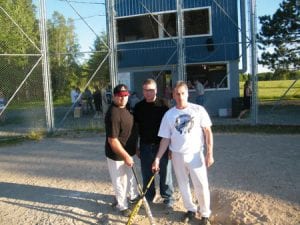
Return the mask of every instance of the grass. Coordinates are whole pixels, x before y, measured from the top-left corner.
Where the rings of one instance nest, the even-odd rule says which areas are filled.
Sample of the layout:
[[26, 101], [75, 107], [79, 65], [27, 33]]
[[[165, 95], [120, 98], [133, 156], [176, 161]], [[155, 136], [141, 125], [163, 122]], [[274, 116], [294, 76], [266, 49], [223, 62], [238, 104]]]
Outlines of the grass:
[[[275, 81], [259, 81], [258, 84], [258, 98], [261, 100], [279, 100], [292, 84], [295, 80], [277, 80]], [[285, 96], [284, 100], [285, 99], [290, 100], [300, 99], [300, 81], [298, 80], [288, 92]], [[244, 82], [240, 82], [240, 96], [243, 96], [243, 90]]]

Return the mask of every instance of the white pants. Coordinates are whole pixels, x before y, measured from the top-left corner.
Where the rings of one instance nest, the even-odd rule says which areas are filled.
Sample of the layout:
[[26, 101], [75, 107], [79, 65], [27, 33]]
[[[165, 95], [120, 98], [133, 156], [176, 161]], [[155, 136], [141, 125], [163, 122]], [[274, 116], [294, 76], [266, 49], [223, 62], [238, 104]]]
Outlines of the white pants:
[[109, 171], [117, 202], [117, 208], [120, 210], [124, 210], [128, 208], [127, 195], [128, 194], [129, 199], [135, 199], [138, 195], [138, 191], [136, 182], [133, 173], [132, 169], [125, 164], [124, 161], [115, 161], [109, 158], [107, 158], [108, 169]]
[[200, 212], [202, 217], [209, 217], [211, 213], [210, 206], [210, 195], [208, 182], [207, 175], [207, 169], [205, 163], [203, 152], [199, 152], [190, 154], [184, 154], [172, 152], [172, 161], [174, 170], [177, 180], [180, 191], [183, 199], [184, 207], [189, 211], [197, 212], [197, 206], [193, 202], [190, 185], [189, 178], [189, 174], [194, 187], [195, 196], [198, 202], [200, 208]]

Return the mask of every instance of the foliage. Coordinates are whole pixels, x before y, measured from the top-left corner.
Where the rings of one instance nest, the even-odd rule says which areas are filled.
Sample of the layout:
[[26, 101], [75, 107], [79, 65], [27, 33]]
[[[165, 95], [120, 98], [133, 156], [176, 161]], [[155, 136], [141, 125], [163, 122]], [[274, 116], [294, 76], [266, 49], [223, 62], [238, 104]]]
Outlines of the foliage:
[[274, 73], [272, 72], [266, 72], [257, 74], [259, 82], [260, 81], [277, 80], [291, 80], [300, 79], [300, 70], [296, 71], [291, 71], [279, 69], [277, 69]]
[[[107, 41], [107, 35], [103, 32], [100, 36], [95, 39], [94, 43], [93, 52], [90, 58], [84, 66], [83, 69], [85, 74], [93, 75], [96, 70], [108, 54]], [[100, 89], [107, 86], [109, 82], [109, 70], [108, 57], [104, 62], [100, 69], [96, 74], [94, 79], [92, 85], [93, 86], [97, 85]]]
[[[258, 98], [261, 100], [273, 100], [280, 99], [286, 91], [291, 87], [292, 88], [286, 93], [285, 99], [299, 99], [300, 97], [300, 80], [298, 80], [292, 87], [290, 86], [295, 82], [292, 80], [278, 80], [274, 81], [259, 81], [258, 84]], [[240, 96], [243, 96], [243, 88], [244, 82], [240, 82]]]
[[[0, 12], [1, 29], [0, 36], [0, 53], [13, 54], [39, 54], [39, 37], [38, 22], [35, 17], [36, 9], [31, 0], [0, 0], [0, 4], [2, 8]], [[1, 90], [5, 95], [7, 97], [11, 96], [38, 59], [38, 57], [26, 57], [19, 55], [21, 56], [7, 57], [1, 57], [0, 64], [0, 73], [1, 81], [5, 84], [1, 85]], [[38, 95], [35, 90], [28, 88], [28, 80], [19, 94], [25, 99], [29, 99], [29, 96]]]
[[50, 53], [50, 66], [52, 82], [53, 93], [54, 99], [64, 96], [68, 95], [69, 91], [66, 87], [70, 87], [73, 82], [78, 82], [80, 74], [80, 68], [78, 60], [79, 56], [79, 46], [77, 38], [75, 34], [74, 21], [70, 19], [66, 20], [63, 15], [57, 12], [54, 12], [51, 20], [48, 20], [49, 51]]
[[[281, 4], [279, 9], [275, 12], [273, 16], [267, 15], [259, 17], [259, 20], [262, 26], [261, 30], [257, 36], [258, 46], [263, 52], [258, 62], [259, 63], [273, 70], [283, 69], [286, 70], [299, 67], [300, 63], [300, 45], [299, 28], [300, 30], [299, 10], [296, 5], [296, 0], [283, 0]], [[282, 74], [281, 72], [276, 74]], [[279, 76], [278, 79], [282, 79]]]

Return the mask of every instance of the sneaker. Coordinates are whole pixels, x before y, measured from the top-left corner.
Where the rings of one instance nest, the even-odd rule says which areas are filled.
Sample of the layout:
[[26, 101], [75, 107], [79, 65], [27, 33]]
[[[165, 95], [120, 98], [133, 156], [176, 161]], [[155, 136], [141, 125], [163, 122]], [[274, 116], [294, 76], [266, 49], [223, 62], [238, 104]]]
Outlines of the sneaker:
[[164, 199], [163, 202], [164, 203], [166, 208], [169, 209], [173, 209], [174, 204], [172, 200], [166, 199]]
[[111, 202], [111, 206], [115, 208], [116, 206], [117, 208], [118, 203], [116, 199], [117, 198], [114, 198], [112, 204]]
[[140, 198], [140, 196], [135, 197], [137, 198], [131, 199], [129, 201], [130, 204], [135, 204]]
[[126, 210], [121, 210], [121, 214], [125, 217], [129, 217], [131, 213], [131, 210], [129, 209], [124, 209]]
[[195, 216], [195, 212], [189, 211], [187, 211], [184, 215], [182, 220], [183, 220], [184, 223], [187, 223], [192, 220]]
[[199, 225], [210, 225], [209, 221], [207, 217], [202, 217], [200, 221]]

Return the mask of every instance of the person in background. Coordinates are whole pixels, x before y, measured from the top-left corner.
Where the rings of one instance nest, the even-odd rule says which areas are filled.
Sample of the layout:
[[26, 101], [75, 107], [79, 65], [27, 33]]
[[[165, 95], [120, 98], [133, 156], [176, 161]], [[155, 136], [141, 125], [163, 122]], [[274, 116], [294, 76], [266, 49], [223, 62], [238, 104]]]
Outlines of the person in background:
[[[176, 105], [167, 111], [163, 118], [160, 126], [158, 135], [162, 138], [160, 143], [158, 152], [152, 166], [153, 171], [159, 171], [161, 160], [167, 149], [172, 150], [172, 162], [180, 192], [183, 200], [184, 206], [187, 210], [183, 218], [185, 223], [193, 219], [198, 208], [194, 202], [192, 197], [189, 179], [189, 176], [193, 184], [196, 199], [199, 205], [201, 216], [200, 225], [209, 225], [208, 219], [211, 213], [210, 204], [210, 194], [207, 175], [207, 168], [211, 166], [214, 162], [213, 153], [213, 136], [211, 128], [212, 123], [209, 116], [204, 107], [188, 102], [188, 87], [186, 83], [182, 81], [178, 81], [173, 91], [173, 97], [176, 101]], [[206, 155], [203, 154], [206, 149]]]
[[194, 85], [196, 92], [196, 104], [203, 106], [204, 104], [204, 99], [205, 101], [204, 96], [205, 92], [203, 84], [200, 81], [196, 80], [195, 79]]
[[75, 106], [76, 102], [76, 97], [77, 95], [75, 86], [73, 86], [72, 85], [70, 94], [72, 106], [76, 107]]
[[129, 216], [131, 212], [128, 206], [127, 193], [129, 196], [129, 200], [133, 202], [138, 198], [138, 194], [137, 185], [131, 168], [134, 164], [134, 160], [133, 157], [136, 153], [138, 135], [133, 116], [126, 107], [128, 100], [129, 92], [127, 86], [123, 84], [118, 84], [113, 90], [113, 101], [109, 107], [107, 112], [105, 115], [105, 128], [106, 132], [105, 153], [109, 172], [112, 183], [114, 189], [117, 208], [118, 208], [123, 216]]
[[81, 99], [82, 95], [81, 97], [81, 92], [79, 87], [76, 87], [75, 90], [74, 98], [75, 100], [75, 107], [81, 107], [82, 105]]
[[102, 108], [102, 95], [100, 90], [98, 86], [96, 85], [95, 84], [94, 89], [95, 89], [93, 93], [93, 98], [96, 112], [95, 117], [95, 118], [99, 118], [101, 114]]
[[87, 113], [92, 112], [94, 111], [93, 102], [93, 96], [89, 88], [87, 86], [83, 94], [84, 98], [86, 102], [86, 109]]
[[240, 113], [238, 117], [238, 120], [240, 120], [244, 115], [245, 114], [250, 110], [251, 105], [251, 101], [252, 91], [251, 84], [250, 80], [247, 80], [244, 85], [244, 89], [243, 93], [244, 91], [243, 100], [243, 109]]
[[[137, 103], [134, 109], [134, 117], [137, 124], [138, 124], [140, 140], [138, 155], [140, 158], [144, 189], [152, 175], [151, 165], [156, 156], [161, 138], [157, 135], [162, 118], [165, 113], [169, 108], [168, 102], [164, 99], [157, 97], [157, 85], [154, 79], [146, 79], [143, 84], [143, 91], [144, 99]], [[172, 208], [174, 203], [173, 194], [174, 191], [172, 177], [172, 170], [168, 152], [166, 152], [161, 158], [161, 165], [159, 173], [160, 179], [160, 194], [166, 207], [168, 208]], [[154, 181], [146, 193], [146, 199], [151, 202], [154, 200], [156, 194]]]
[[2, 91], [0, 91], [0, 121], [5, 121], [6, 117], [7, 116], [5, 116], [3, 111], [5, 107], [7, 102], [6, 103], [6, 99]]
[[133, 91], [130, 96], [129, 99], [129, 106], [131, 111], [133, 112], [135, 106], [140, 100], [137, 96], [136, 92], [134, 91]]

